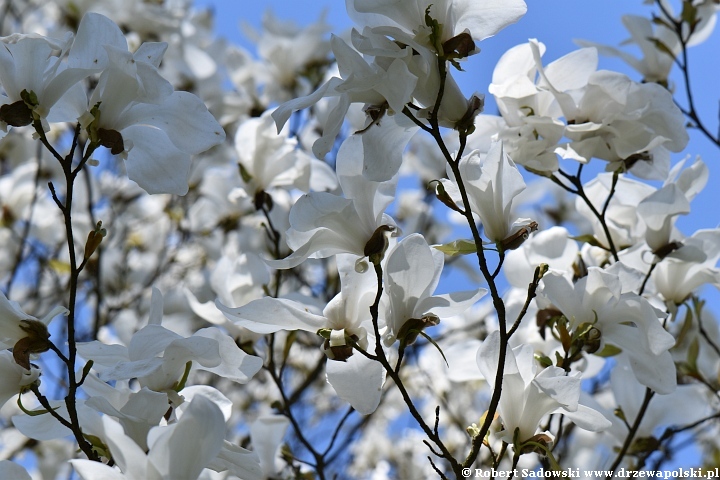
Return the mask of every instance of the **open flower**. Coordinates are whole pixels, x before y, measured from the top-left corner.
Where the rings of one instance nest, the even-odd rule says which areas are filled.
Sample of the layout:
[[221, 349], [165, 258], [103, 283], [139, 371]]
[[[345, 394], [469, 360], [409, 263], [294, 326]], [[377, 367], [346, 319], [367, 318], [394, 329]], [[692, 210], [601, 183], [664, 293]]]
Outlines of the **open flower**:
[[386, 235], [396, 234], [395, 222], [384, 211], [394, 198], [397, 177], [385, 182], [376, 182], [368, 180], [362, 173], [362, 160], [366, 154], [360, 136], [355, 135], [348, 138], [342, 145], [337, 157], [337, 175], [346, 198], [324, 192], [312, 192], [301, 197], [292, 207], [289, 219], [291, 228], [286, 233], [288, 246], [295, 251], [285, 259], [268, 261], [269, 265], [276, 268], [293, 268], [309, 258], [323, 258], [340, 253], [351, 253], [360, 257], [365, 257], [375, 253], [372, 241], [377, 240], [382, 251], [382, 240], [387, 241]]
[[358, 24], [371, 27], [396, 26], [408, 33], [415, 35], [418, 41], [423, 42], [429, 47], [435, 47], [429, 36], [430, 32], [426, 22], [426, 12], [441, 25], [442, 35], [439, 40], [443, 43], [465, 32], [478, 42], [495, 34], [502, 29], [518, 20], [525, 14], [527, 8], [523, 0], [486, 0], [481, 2], [470, 0], [410, 0], [402, 2], [383, 2], [375, 0], [347, 0], [346, 4], [349, 16]]
[[281, 330], [300, 330], [322, 334], [326, 339], [321, 347], [331, 361], [327, 365], [328, 381], [340, 396], [362, 414], [372, 413], [378, 406], [385, 376], [381, 363], [367, 359], [364, 355], [354, 353], [353, 344], [373, 354], [374, 343], [368, 335], [370, 317], [369, 308], [373, 303], [377, 287], [375, 275], [359, 273], [355, 270], [355, 258], [350, 255], [338, 255], [337, 259], [342, 291], [327, 304], [321, 315], [313, 314], [304, 304], [291, 300], [266, 297], [237, 308], [230, 308], [216, 301], [217, 306], [225, 316], [237, 325], [261, 334], [272, 333]]
[[225, 422], [222, 412], [215, 403], [205, 397], [199, 395], [194, 397], [177, 422], [168, 426], [156, 427], [151, 431], [147, 441], [149, 448], [147, 453], [126, 434], [120, 424], [105, 415], [102, 420], [102, 430], [95, 434], [106, 442], [119, 470], [101, 463], [88, 460], [70, 460], [74, 468], [81, 478], [88, 480], [97, 478], [170, 480], [178, 478], [195, 479], [199, 477], [202, 471], [217, 457], [224, 445], [225, 429]]
[[[619, 57], [634, 69], [643, 75], [643, 82], [654, 82], [668, 87], [668, 77], [674, 63], [674, 58], [669, 53], [678, 54], [681, 48], [677, 34], [661, 23], [653, 23], [649, 18], [633, 15], [624, 15], [621, 21], [632, 37], [623, 44], [634, 43], [639, 47], [643, 56], [639, 59], [628, 53], [617, 48], [586, 41], [576, 41], [576, 43], [584, 47], [594, 47], [603, 55]], [[662, 44], [664, 48], [658, 48], [658, 44]]]
[[421, 234], [412, 234], [399, 243], [389, 254], [384, 271], [385, 287], [388, 299], [386, 320], [388, 328], [385, 338], [386, 344], [392, 344], [398, 337], [403, 345], [411, 344], [421, 331], [426, 327], [437, 325], [442, 317], [454, 316], [465, 311], [487, 292], [486, 288], [440, 295], [432, 295], [440, 279], [444, 262], [444, 254], [438, 250], [431, 249]]
[[[502, 392], [498, 409], [504, 428], [502, 439], [510, 443], [516, 440], [516, 447], [536, 435], [541, 420], [547, 415], [555, 412], [563, 414], [584, 430], [602, 431], [612, 424], [600, 413], [579, 403], [580, 391], [580, 373], [568, 376], [563, 369], [556, 367], [547, 367], [538, 373], [532, 346], [522, 345], [507, 351], [505, 359]], [[477, 364], [489, 385], [494, 386], [499, 360], [500, 335], [498, 331], [494, 331], [484, 340], [477, 353]]]
[[154, 289], [149, 324], [135, 334], [127, 347], [120, 345], [108, 345], [95, 341], [78, 345], [78, 353], [85, 358], [93, 360], [95, 369], [100, 372], [100, 377], [104, 380], [121, 380], [137, 378], [141, 386], [145, 386], [154, 391], [172, 394], [177, 390], [184, 371], [190, 366], [205, 370], [239, 383], [246, 383], [261, 369], [262, 363], [260, 358], [245, 354], [235, 343], [232, 338], [213, 327], [199, 330], [187, 339], [161, 326], [162, 314], [162, 297], [159, 291]]
[[[226, 134], [198, 97], [187, 92], [173, 92], [172, 85], [159, 74], [158, 69], [167, 45], [163, 43], [145, 43], [133, 54], [129, 52], [127, 42], [117, 26], [107, 22], [96, 26], [87, 35], [100, 39], [96, 50], [101, 46], [104, 52], [96, 52], [100, 62], [107, 64], [90, 99], [91, 110], [80, 119], [94, 144], [107, 147], [113, 155], [121, 155], [125, 158], [128, 176], [149, 193], [170, 193], [183, 195], [187, 192], [191, 157], [223, 142]], [[112, 38], [100, 28], [117, 31]]]
[[[380, 57], [381, 62], [375, 61], [370, 63], [340, 38], [333, 36], [330, 43], [336, 60], [341, 78], [333, 77], [310, 95], [291, 100], [279, 106], [272, 114], [280, 131], [288, 120], [293, 112], [310, 107], [325, 97], [337, 97], [337, 102], [325, 120], [322, 136], [313, 144], [313, 154], [322, 159], [332, 149], [351, 103], [361, 103], [379, 107], [384, 104], [393, 113], [401, 112], [404, 107], [412, 98], [412, 93], [418, 80], [416, 75], [410, 72], [408, 65], [412, 57], [412, 48], [402, 48], [386, 39], [383, 48], [384, 57]], [[362, 37], [359, 33], [355, 32], [356, 37]]]
[[[5, 135], [8, 126], [26, 126], [36, 120], [57, 122], [62, 121], [74, 121], [87, 106], [85, 90], [78, 83], [81, 79], [98, 70], [97, 66], [93, 68], [80, 68], [76, 65], [70, 68], [62, 61], [72, 42], [72, 35], [68, 34], [61, 42], [36, 35], [15, 35], [3, 38], [0, 42], [0, 84], [6, 96], [0, 96], [0, 139]], [[81, 30], [79, 35], [81, 43], [83, 38]]]
[[[480, 217], [486, 237], [506, 250], [515, 248], [519, 245], [509, 244], [513, 239], [513, 235], [525, 229], [525, 236], [538, 227], [535, 223], [533, 228], [530, 219], [511, 219], [514, 198], [525, 189], [525, 183], [518, 169], [504, 150], [502, 142], [494, 142], [491, 148], [483, 157], [478, 150], [470, 152], [461, 159], [458, 167], [467, 192], [471, 210]], [[456, 180], [452, 170], [447, 166], [449, 179], [441, 180], [445, 189], [458, 204], [462, 205], [460, 193], [455, 184]]]
[[592, 326], [601, 333], [601, 348], [608, 343], [615, 346], [630, 358], [630, 363], [639, 382], [661, 394], [671, 393], [677, 386], [675, 365], [668, 350], [675, 344], [675, 339], [671, 334], [664, 330], [659, 320], [662, 315], [643, 297], [631, 292], [623, 293], [620, 278], [616, 275], [595, 267], [589, 267], [587, 276], [580, 279], [573, 285], [568, 278], [553, 272], [546, 274], [542, 280], [542, 295], [554, 305], [568, 320], [570, 330]]

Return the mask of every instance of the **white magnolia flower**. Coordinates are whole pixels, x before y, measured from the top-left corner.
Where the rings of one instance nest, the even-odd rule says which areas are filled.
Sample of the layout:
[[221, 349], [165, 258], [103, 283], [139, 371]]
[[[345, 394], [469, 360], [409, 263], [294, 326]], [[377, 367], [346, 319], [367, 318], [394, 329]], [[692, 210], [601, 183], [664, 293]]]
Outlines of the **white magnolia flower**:
[[623, 354], [628, 357], [636, 377], [639, 382], [661, 394], [671, 393], [676, 387], [675, 365], [668, 350], [675, 344], [675, 339], [671, 334], [664, 330], [660, 322], [663, 314], [652, 307], [647, 300], [634, 293], [622, 293], [622, 287], [619, 276], [595, 267], [589, 267], [587, 276], [580, 279], [573, 285], [569, 279], [552, 271], [543, 277], [541, 284], [541, 294], [556, 308], [562, 312], [569, 322], [569, 330], [594, 326], [601, 334], [601, 348], [606, 344], [611, 344], [621, 349]]
[[428, 47], [435, 47], [429, 38], [430, 30], [426, 23], [426, 12], [442, 26], [440, 42], [444, 42], [466, 32], [477, 42], [494, 35], [502, 29], [520, 19], [525, 13], [527, 8], [523, 0], [486, 0], [481, 2], [470, 0], [393, 0], [389, 1], [375, 0], [346, 0], [346, 7], [351, 18], [359, 25], [371, 27], [396, 26], [408, 34], [415, 35], [418, 42], [422, 42]]
[[[579, 403], [580, 393], [580, 374], [568, 375], [563, 369], [552, 366], [544, 369], [538, 373], [532, 346], [522, 345], [506, 351], [502, 390], [498, 411], [504, 428], [501, 438], [510, 444], [516, 439], [516, 447], [535, 436], [541, 421], [547, 414], [556, 413], [564, 415], [581, 428], [592, 431], [602, 431], [612, 424], [600, 413]], [[477, 352], [477, 365], [486, 380], [493, 388], [499, 364], [500, 335], [498, 331], [493, 331], [483, 342]]]
[[433, 295], [439, 282], [444, 263], [444, 254], [436, 249], [431, 249], [421, 234], [412, 234], [397, 244], [389, 254], [384, 269], [385, 291], [387, 295], [387, 310], [386, 319], [388, 330], [384, 338], [386, 344], [390, 345], [399, 337], [402, 344], [410, 344], [425, 327], [437, 325], [441, 318], [453, 316], [464, 312], [486, 293], [486, 289], [471, 290], [440, 295]]
[[[80, 65], [75, 60], [80, 48], [76, 46], [88, 41], [83, 27], [93, 21], [90, 19], [80, 28], [74, 45], [72, 42], [72, 36], [69, 32], [61, 42], [34, 34], [25, 35], [18, 34], [0, 39], [0, 84], [6, 95], [0, 96], [0, 139], [6, 134], [8, 126], [21, 126], [28, 125], [36, 118], [46, 122], [74, 121], [84, 110], [87, 106], [85, 90], [78, 82], [92, 73], [99, 70], [97, 65], [91, 66]], [[63, 61], [69, 49], [69, 58], [68, 62]], [[44, 130], [49, 130], [49, 126], [44, 125]]]
[[99, 63], [107, 64], [90, 99], [91, 110], [80, 120], [89, 131], [91, 139], [99, 145], [109, 148], [113, 155], [121, 154], [125, 159], [129, 177], [149, 193], [171, 193], [183, 195], [187, 192], [191, 157], [223, 142], [226, 134], [198, 97], [186, 92], [173, 92], [172, 85], [159, 74], [158, 69], [167, 45], [163, 43], [143, 43], [134, 54], [129, 52], [127, 42], [119, 28], [106, 18], [106, 22], [88, 27], [88, 35], [96, 42], [90, 49]]
[[[508, 139], [515, 160], [534, 169], [553, 171], [557, 169], [555, 154], [584, 163], [594, 157], [608, 161], [608, 170], [630, 170], [638, 176], [654, 179], [665, 179], [669, 168], [669, 151], [677, 152], [682, 150], [688, 141], [684, 117], [665, 88], [655, 83], [638, 83], [619, 73], [607, 71], [597, 71], [597, 52], [595, 48], [586, 48], [573, 52], [543, 67], [541, 58], [546, 47], [535, 39], [527, 44], [515, 47], [506, 53], [496, 67], [490, 91], [497, 98], [500, 111], [508, 126], [499, 136]], [[572, 141], [560, 143], [564, 136]]]
[[267, 111], [263, 116], [246, 120], [239, 127], [235, 136], [235, 146], [241, 171], [241, 175], [244, 182], [243, 190], [246, 195], [253, 199], [258, 193], [268, 191], [273, 188], [296, 188], [305, 192], [309, 191], [312, 158], [297, 148], [297, 140], [288, 137], [289, 129], [283, 129], [280, 133], [276, 132], [273, 120]]
[[0, 291], [0, 347], [5, 348], [12, 348], [19, 340], [26, 338], [35, 327], [47, 333], [47, 325], [56, 317], [61, 314], [67, 314], [68, 310], [63, 307], [56, 307], [41, 319], [32, 316], [22, 311], [19, 305], [15, 302], [11, 301]]
[[690, 202], [706, 185], [709, 175], [708, 168], [698, 156], [692, 166], [680, 172], [686, 160], [679, 162], [672, 170], [663, 187], [641, 201], [637, 208], [638, 215], [646, 225], [645, 239], [647, 244], [654, 253], [669, 245], [672, 241], [681, 240], [682, 236], [675, 228], [676, 216], [690, 212]]
[[337, 171], [339, 183], [346, 197], [323, 192], [312, 192], [301, 197], [293, 206], [290, 212], [290, 228], [286, 234], [288, 246], [295, 251], [285, 259], [268, 261], [268, 264], [276, 268], [293, 268], [309, 258], [324, 258], [340, 253], [351, 253], [362, 258], [369, 255], [366, 247], [373, 237], [394, 233], [396, 229], [394, 221], [384, 211], [394, 198], [397, 177], [385, 182], [369, 181], [362, 173], [364, 156], [373, 154], [364, 150], [364, 145], [360, 136], [354, 135], [345, 140], [337, 155]]
[[667, 301], [678, 305], [685, 301], [691, 293], [703, 285], [708, 284], [720, 289], [720, 269], [716, 266], [720, 260], [720, 229], [699, 230], [683, 241], [684, 247], [678, 253], [689, 247], [696, 252], [703, 253], [699, 258], [676, 258], [668, 257], [658, 264], [651, 275], [658, 293]]
[[[674, 64], [674, 58], [669, 53], [678, 54], [681, 48], [676, 33], [661, 24], [653, 23], [649, 18], [633, 15], [623, 15], [622, 22], [632, 37], [622, 44], [635, 43], [640, 49], [643, 55], [640, 59], [620, 49], [583, 40], [575, 42], [584, 47], [594, 47], [603, 55], [619, 57], [642, 75], [645, 82], [653, 82], [668, 86], [668, 76]], [[659, 41], [664, 47], [658, 48]], [[669, 52], [663, 48], [666, 47]]]
[[237, 308], [230, 308], [216, 301], [216, 305], [226, 317], [237, 325], [260, 334], [272, 333], [282, 330], [300, 330], [316, 333], [322, 330], [328, 333], [322, 349], [331, 361], [326, 366], [328, 380], [340, 397], [347, 401], [362, 414], [372, 413], [378, 406], [385, 373], [380, 363], [368, 359], [364, 356], [354, 352], [348, 338], [370, 353], [374, 352], [374, 338], [368, 335], [371, 330], [369, 308], [373, 303], [377, 288], [377, 281], [374, 275], [355, 272], [355, 257], [349, 255], [338, 255], [337, 259], [342, 291], [327, 304], [321, 315], [311, 313], [304, 304], [292, 300], [266, 297]]
[[568, 102], [564, 93], [585, 87], [590, 76], [597, 68], [597, 52], [593, 49], [583, 49], [567, 54], [544, 67], [536, 60], [545, 53], [545, 45], [532, 38], [529, 43], [518, 45], [506, 51], [496, 65], [488, 91], [494, 95], [501, 115], [506, 125], [491, 125], [496, 130], [500, 130], [500, 136], [515, 162], [539, 171], [556, 171], [558, 167], [557, 155], [554, 151], [556, 145], [563, 137], [565, 125], [561, 119], [563, 112], [558, 101]]
[[[495, 142], [484, 158], [478, 150], [472, 151], [461, 159], [458, 167], [468, 196], [471, 210], [480, 217], [486, 237], [494, 243], [502, 245], [504, 241], [523, 229], [529, 229], [526, 233], [530, 232], [530, 219], [512, 219], [513, 199], [526, 188], [521, 174], [514, 163], [504, 150], [502, 142]], [[448, 165], [447, 170], [449, 179], [442, 180], [445, 190], [462, 207], [461, 198], [453, 172]], [[510, 250], [512, 245], [504, 247]]]
[[117, 467], [113, 468], [102, 463], [85, 460], [70, 460], [76, 471], [84, 480], [103, 478], [118, 480], [133, 480], [137, 479], [158, 480], [169, 480], [181, 478], [191, 480], [197, 479], [205, 468], [217, 457], [223, 447], [226, 427], [223, 414], [215, 403], [201, 395], [194, 397], [177, 422], [168, 426], [156, 427], [150, 431], [147, 439], [148, 449], [147, 453], [124, 432], [121, 425], [106, 415], [102, 420], [102, 431], [96, 433], [108, 446]]
[[579, 251], [577, 242], [571, 239], [571, 235], [565, 228], [556, 226], [533, 234], [520, 248], [507, 253], [504, 264], [503, 270], [510, 284], [514, 287], [521, 289], [526, 289], [528, 284], [532, 281], [536, 267], [544, 263], [554, 270], [565, 273], [567, 275], [572, 275], [573, 265], [577, 259]]
[[145, 386], [154, 391], [174, 394], [175, 389], [189, 363], [195, 368], [202, 369], [239, 383], [246, 383], [262, 368], [262, 359], [245, 354], [230, 337], [214, 327], [199, 330], [187, 339], [161, 326], [162, 314], [162, 297], [157, 289], [154, 289], [149, 324], [134, 334], [128, 346], [118, 345], [108, 345], [95, 341], [78, 345], [78, 353], [85, 358], [93, 360], [95, 369], [103, 380], [121, 380], [137, 378], [141, 386]]
[[[339, 97], [337, 102], [325, 120], [322, 136], [313, 144], [313, 152], [320, 160], [332, 149], [351, 103], [361, 103], [378, 107], [387, 103], [390, 113], [399, 113], [412, 98], [412, 93], [419, 78], [409, 70], [408, 64], [412, 59], [413, 53], [411, 47], [402, 48], [386, 38], [382, 46], [383, 56], [370, 63], [340, 38], [333, 36], [330, 43], [336, 60], [341, 78], [333, 77], [312, 94], [291, 100], [279, 106], [272, 114], [280, 131], [288, 120], [293, 112], [310, 107], [324, 97]], [[356, 40], [361, 41], [365, 38], [355, 31]], [[385, 37], [375, 36], [375, 40]]]

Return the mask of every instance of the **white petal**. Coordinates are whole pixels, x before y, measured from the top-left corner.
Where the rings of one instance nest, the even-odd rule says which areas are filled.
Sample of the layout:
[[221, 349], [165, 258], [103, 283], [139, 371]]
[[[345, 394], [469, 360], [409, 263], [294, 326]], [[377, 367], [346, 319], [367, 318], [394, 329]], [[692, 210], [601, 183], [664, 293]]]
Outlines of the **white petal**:
[[25, 468], [9, 460], [0, 461], [0, 478], [8, 480], [31, 480], [31, 477]]
[[293, 301], [268, 297], [265, 297], [238, 308], [229, 308], [216, 301], [216, 306], [232, 321], [236, 324], [254, 332], [263, 334], [276, 332], [280, 330], [302, 330], [314, 333], [325, 326], [327, 321], [324, 317], [310, 313], [304, 305]]
[[223, 142], [225, 138], [225, 132], [215, 119], [208, 111], [204, 103], [196, 96], [187, 92], [174, 92], [160, 105], [139, 104], [132, 107], [123, 117], [121, 128], [137, 123], [152, 125], [163, 130], [174, 146], [181, 151], [192, 155], [197, 154]]
[[149, 436], [150, 451], [147, 457], [165, 478], [197, 478], [202, 470], [218, 453], [222, 449], [225, 432], [225, 423], [223, 415], [218, 407], [210, 400], [200, 395], [195, 397], [173, 428], [165, 430], [161, 427], [155, 429], [150, 433], [158, 431], [158, 436]]
[[218, 342], [222, 362], [219, 366], [203, 369], [216, 374], [223, 378], [231, 380], [240, 383], [246, 383], [262, 368], [263, 362], [261, 358], [249, 355], [242, 351], [231, 337], [216, 328], [210, 327], [198, 331], [194, 335], [210, 338]]
[[368, 415], [376, 410], [380, 402], [385, 376], [385, 371], [380, 363], [369, 359], [356, 351], [346, 362], [328, 360], [326, 370], [328, 382], [332, 385], [339, 397], [346, 401], [362, 415]]
[[558, 412], [563, 414], [579, 427], [592, 432], [599, 432], [605, 430], [613, 424], [603, 415], [597, 411], [584, 405], [580, 404], [576, 411], [569, 411], [565, 409], [559, 409]]
[[[84, 480], [95, 480], [101, 478], [107, 480], [129, 480], [129, 477], [127, 477], [119, 471], [102, 463], [94, 461], [81, 459], [71, 459], [69, 461], [72, 465], [76, 473]], [[3, 477], [4, 478], [13, 478], [11, 477]], [[21, 476], [17, 478], [20, 480]]]
[[286, 417], [279, 415], [267, 415], [259, 417], [252, 425], [250, 429], [251, 441], [254, 451], [258, 454], [264, 475], [269, 478], [275, 476], [277, 473], [275, 462], [279, 448], [289, 425], [289, 421]]
[[191, 162], [190, 155], [177, 149], [170, 140], [164, 131], [151, 126], [131, 126], [121, 131], [124, 141], [131, 140], [133, 145], [128, 155], [126, 166], [129, 178], [150, 194], [159, 193], [169, 193], [179, 195], [185, 195], [188, 190], [188, 180]]
[[109, 45], [119, 49], [127, 51], [127, 41], [121, 30], [113, 21], [102, 15], [96, 13], [88, 12], [83, 17], [78, 28], [77, 34], [68, 55], [68, 62], [71, 67], [75, 68], [94, 69], [103, 68], [108, 64], [107, 55], [104, 46]]

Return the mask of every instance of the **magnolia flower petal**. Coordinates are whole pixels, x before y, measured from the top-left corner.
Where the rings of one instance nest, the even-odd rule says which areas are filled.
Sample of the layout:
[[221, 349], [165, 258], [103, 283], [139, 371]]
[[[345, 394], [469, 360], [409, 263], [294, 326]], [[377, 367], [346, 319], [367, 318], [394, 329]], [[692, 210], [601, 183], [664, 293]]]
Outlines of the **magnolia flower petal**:
[[262, 368], [263, 362], [261, 358], [249, 355], [242, 351], [231, 337], [216, 328], [211, 327], [197, 331], [194, 336], [200, 336], [210, 338], [216, 341], [219, 346], [222, 363], [215, 367], [203, 367], [204, 370], [214, 373], [220, 377], [240, 383], [246, 383]]
[[133, 125], [122, 130], [121, 134], [125, 142], [131, 141], [133, 146], [129, 152], [126, 161], [128, 177], [150, 194], [165, 193], [184, 195], [188, 192], [188, 180], [191, 162], [191, 155], [175, 147], [164, 130], [148, 125]]
[[215, 458], [208, 464], [208, 467], [218, 472], [227, 471], [239, 478], [246, 480], [264, 480], [269, 477], [264, 475], [256, 452], [247, 450], [225, 440], [222, 448]]
[[432, 313], [441, 318], [445, 318], [457, 315], [464, 312], [473, 305], [489, 291], [484, 288], [479, 288], [481, 289], [456, 292], [452, 292], [448, 294], [443, 294], [425, 298], [417, 304], [417, 310], [426, 313]]
[[135, 52], [133, 56], [136, 60], [147, 63], [157, 68], [159, 68], [164, 55], [168, 47], [167, 42], [144, 42]]
[[[107, 480], [128, 480], [128, 477], [116, 469], [102, 463], [94, 461], [81, 459], [71, 459], [69, 461], [72, 465], [76, 473], [84, 480], [95, 480], [99, 478]], [[15, 478], [3, 476], [2, 478]], [[19, 480], [23, 477], [18, 477]], [[30, 478], [28, 474], [28, 479]]]
[[31, 480], [32, 478], [24, 467], [9, 460], [2, 460], [0, 463], [0, 478], [7, 480]]
[[374, 412], [378, 407], [381, 397], [386, 374], [382, 366], [379, 362], [371, 360], [359, 353], [355, 353], [345, 361], [328, 361], [326, 365], [327, 380], [334, 389], [340, 398], [346, 401], [363, 416]]
[[535, 377], [534, 382], [543, 393], [557, 402], [569, 411], [574, 411], [577, 409], [580, 392], [580, 386], [581, 378], [574, 376], [566, 376], [564, 370], [557, 367], [548, 367], [541, 372]]
[[250, 427], [251, 443], [255, 452], [259, 455], [262, 470], [265, 477], [269, 478], [274, 477], [277, 473], [277, 469], [275, 463], [280, 446], [290, 422], [286, 417], [279, 415], [264, 415], [259, 417]]
[[201, 472], [220, 451], [224, 443], [225, 429], [225, 421], [222, 413], [216, 404], [202, 395], [194, 397], [182, 416], [173, 427], [156, 427], [149, 436], [148, 441], [150, 448], [148, 455], [149, 460], [164, 478], [197, 478]]
[[461, 382], [484, 379], [485, 378], [474, 361], [479, 348], [482, 342], [476, 339], [469, 339], [464, 342], [453, 344], [451, 348], [443, 348], [447, 362], [449, 366], [448, 373], [448, 378], [454, 382]]
[[302, 330], [314, 333], [325, 326], [327, 321], [324, 317], [310, 313], [304, 305], [290, 300], [265, 297], [254, 301], [242, 307], [230, 308], [216, 301], [216, 305], [225, 316], [236, 324], [254, 332], [263, 334], [276, 332], [280, 330]]
[[564, 408], [557, 409], [557, 413], [561, 413], [582, 429], [594, 432], [598, 432], [603, 431], [612, 426], [612, 422], [607, 419], [606, 417], [596, 410], [581, 404], [580, 403], [575, 411], [571, 411]]
[[[172, 331], [157, 324], [149, 324], [134, 334], [128, 348], [128, 355], [130, 359], [135, 360], [152, 358], [158, 356], [173, 342], [177, 340], [183, 339], [183, 337]], [[153, 317], [151, 312], [151, 318]]]
[[161, 105], [143, 104], [134, 105], [123, 117], [122, 122], [123, 126], [136, 124], [151, 125], [164, 131], [170, 141], [178, 150], [191, 155], [195, 155], [223, 142], [225, 138], [225, 132], [208, 110], [204, 103], [196, 96], [187, 92], [177, 91], [168, 96]]
[[390, 180], [399, 170], [402, 163], [402, 155], [409, 141], [415, 134], [419, 128], [403, 115], [398, 114], [388, 118], [383, 118], [378, 125], [374, 125], [360, 135], [362, 139], [362, 147], [358, 153], [362, 156], [363, 176], [373, 182], [384, 182]]
[[93, 368], [100, 373], [120, 362], [125, 362], [129, 361], [128, 350], [125, 346], [117, 344], [108, 345], [98, 341], [77, 344], [78, 354], [86, 360], [93, 360], [94, 363]]
[[200, 303], [192, 292], [191, 293], [186, 287], [184, 290], [189, 305], [194, 314], [212, 324], [221, 326], [229, 324], [227, 318], [218, 309], [213, 301], [209, 301], [204, 303]]
[[293, 112], [307, 108], [313, 105], [325, 96], [327, 91], [334, 93], [336, 87], [342, 83], [342, 79], [333, 77], [314, 92], [307, 96], [294, 99], [284, 103], [275, 109], [272, 114], [272, 117], [275, 121], [278, 133], [281, 131]]
[[[41, 441], [63, 438], [71, 434], [70, 430], [61, 424], [51, 415], [47, 414], [32, 416], [21, 414], [12, 417], [13, 425], [26, 437]], [[94, 410], [85, 406], [81, 401], [77, 405], [78, 415], [81, 420], [81, 426], [84, 424], [99, 421], [100, 417], [98, 413]], [[50, 405], [57, 413], [65, 418], [70, 418], [66, 407], [64, 401], [51, 401]], [[43, 406], [35, 409], [38, 410], [44, 410]]]
[[83, 17], [78, 28], [77, 34], [68, 55], [68, 63], [71, 68], [94, 69], [104, 68], [109, 61], [104, 46], [109, 45], [119, 49], [127, 51], [128, 47], [127, 40], [118, 26], [111, 19], [96, 13], [88, 12]]
[[176, 416], [180, 418], [196, 396], [202, 396], [211, 401], [220, 409], [226, 422], [231, 420], [233, 409], [233, 402], [229, 399], [221, 392], [215, 388], [207, 385], [195, 385], [186, 387], [182, 391], [182, 395], [185, 399], [185, 402], [176, 408]]
[[476, 0], [453, 0], [452, 6], [456, 16], [456, 24], [453, 32], [457, 34], [467, 29], [474, 39], [481, 40], [492, 36], [507, 26], [518, 21], [527, 12], [527, 6], [523, 0], [484, 0], [480, 2]]
[[121, 424], [107, 416], [102, 417], [102, 424], [103, 432], [99, 435], [107, 444], [117, 465], [127, 476], [123, 478], [145, 478], [148, 473], [147, 468], [147, 459], [143, 448], [133, 441], [131, 437], [126, 434]]
[[667, 351], [658, 356], [643, 355], [642, 353], [636, 354], [632, 352], [628, 352], [629, 361], [637, 381], [662, 395], [674, 392], [677, 387], [677, 378], [675, 365], [670, 352]]
[[384, 270], [386, 283], [386, 289], [391, 301], [394, 316], [401, 322], [412, 318], [415, 313], [421, 314], [429, 312], [429, 308], [423, 311], [414, 312], [416, 303], [428, 294], [427, 289], [431, 284], [435, 283], [436, 271], [441, 269], [436, 268], [435, 259], [430, 248], [422, 235], [418, 234], [411, 234], [399, 243], [389, 254]]

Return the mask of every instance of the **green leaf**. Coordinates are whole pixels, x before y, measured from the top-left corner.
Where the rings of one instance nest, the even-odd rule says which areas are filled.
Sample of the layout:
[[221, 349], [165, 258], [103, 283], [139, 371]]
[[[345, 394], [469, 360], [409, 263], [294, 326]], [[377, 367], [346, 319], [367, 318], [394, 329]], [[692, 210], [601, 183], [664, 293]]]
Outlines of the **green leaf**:
[[674, 27], [666, 20], [662, 18], [655, 15], [653, 15], [652, 18], [652, 23], [656, 25], [664, 26], [665, 27], [669, 30], [674, 31]]
[[698, 371], [697, 365], [697, 361], [699, 354], [700, 346], [698, 338], [696, 336], [691, 343], [688, 349], [687, 356], [687, 363], [693, 373]]
[[289, 332], [286, 338], [283, 351], [283, 359], [287, 359], [292, 346], [295, 342], [297, 338], [297, 331], [294, 330]]
[[475, 241], [461, 239], [445, 244], [432, 246], [449, 256], [465, 255], [470, 254], [477, 252]]
[[[17, 404], [20, 409], [26, 414], [29, 416], [37, 416], [49, 413], [49, 410], [44, 409], [38, 410], [32, 410], [32, 411], [27, 409], [22, 405], [21, 396], [18, 396], [17, 400]], [[52, 409], [54, 411], [59, 409], [61, 407], [56, 407]]]
[[605, 358], [611, 357], [616, 355], [622, 352], [622, 349], [613, 345], [606, 344], [604, 348], [599, 352], [596, 352], [595, 355]]
[[651, 42], [658, 50], [659, 51], [668, 55], [672, 58], [675, 59], [675, 54], [667, 45], [657, 38], [650, 37], [646, 39]]
[[181, 391], [185, 388], [193, 362], [188, 360], [186, 363], [184, 372], [182, 378], [173, 386], [173, 390], [177, 392]]
[[556, 472], [558, 472], [562, 471], [562, 467], [560, 465], [554, 457], [550, 449], [546, 449], [547, 459], [549, 463], [552, 470]]
[[448, 363], [443, 351], [442, 350], [436, 342], [426, 333], [422, 331], [417, 332], [424, 337], [426, 339], [434, 346], [435, 346], [440, 353], [449, 369], [449, 363]]
[[684, 0], [682, 11], [680, 16], [683, 22], [685, 22], [689, 25], [691, 29], [691, 33], [694, 28], [697, 24], [697, 12], [698, 10], [696, 6], [694, 6], [692, 0]]
[[587, 235], [582, 235], [574, 237], [569, 237], [573, 240], [581, 242], [588, 243], [589, 245], [601, 248], [607, 250], [594, 236], [590, 234], [585, 234]]
[[542, 366], [546, 368], [552, 366], [552, 360], [548, 357], [544, 355], [535, 353], [537, 354], [534, 355], [536, 361]]
[[238, 164], [239, 172], [244, 183], [248, 184], [252, 181], [253, 177], [248, 171], [243, 164], [239, 163]]

